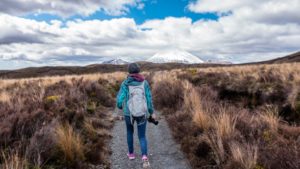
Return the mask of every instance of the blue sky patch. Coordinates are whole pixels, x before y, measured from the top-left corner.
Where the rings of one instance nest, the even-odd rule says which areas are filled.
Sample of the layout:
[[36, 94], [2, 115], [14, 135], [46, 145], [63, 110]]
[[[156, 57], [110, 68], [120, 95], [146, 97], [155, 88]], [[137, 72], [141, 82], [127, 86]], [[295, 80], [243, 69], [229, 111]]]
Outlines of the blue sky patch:
[[124, 15], [117, 16], [113, 16], [106, 14], [101, 10], [94, 13], [89, 16], [74, 15], [68, 18], [63, 18], [57, 15], [49, 14], [45, 13], [39, 14], [31, 14], [24, 16], [24, 18], [37, 20], [38, 21], [45, 21], [49, 23], [52, 20], [58, 20], [65, 21], [78, 19], [85, 20], [107, 20], [115, 18], [120, 18], [124, 17], [133, 18], [137, 24], [141, 24], [148, 20], [159, 19], [163, 19], [167, 17], [186, 17], [191, 18], [193, 22], [201, 19], [208, 20], [218, 20], [220, 16], [216, 13], [195, 13], [190, 11], [187, 7], [190, 1], [186, 0], [148, 0], [144, 2], [144, 6], [142, 9], [135, 7], [129, 7], [130, 11]]

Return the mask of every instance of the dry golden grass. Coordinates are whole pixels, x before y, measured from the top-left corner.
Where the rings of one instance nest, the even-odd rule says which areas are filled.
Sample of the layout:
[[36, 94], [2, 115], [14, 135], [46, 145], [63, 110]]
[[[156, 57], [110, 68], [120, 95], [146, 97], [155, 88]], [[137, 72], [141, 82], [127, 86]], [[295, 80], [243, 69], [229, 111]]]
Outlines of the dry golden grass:
[[220, 67], [204, 68], [198, 69], [201, 71], [205, 72], [222, 73], [226, 72], [230, 73], [234, 73], [238, 74], [242, 77], [249, 76], [249, 75], [256, 78], [257, 80], [259, 77], [259, 70], [266, 70], [264, 71], [272, 70], [272, 72], [284, 80], [290, 80], [290, 76], [293, 75], [294, 77], [293, 81], [300, 81], [300, 63], [287, 63], [283, 64], [279, 64], [261, 65], [242, 65], [226, 67]]
[[[169, 123], [174, 131], [176, 138], [182, 139], [180, 142], [184, 150], [190, 158], [192, 164], [198, 167], [202, 165], [202, 160], [206, 160], [207, 156], [204, 152], [206, 151], [202, 143], [207, 143], [210, 148], [208, 155], [214, 155], [210, 157], [217, 163], [216, 168], [239, 168], [243, 169], [266, 168], [273, 165], [271, 168], [293, 168], [288, 166], [295, 166], [298, 156], [293, 152], [298, 150], [291, 145], [290, 149], [285, 154], [288, 158], [280, 156], [280, 146], [273, 146], [280, 143], [275, 141], [278, 140], [285, 144], [299, 138], [299, 127], [292, 127], [282, 121], [278, 114], [279, 110], [275, 107], [269, 107], [261, 110], [261, 106], [271, 103], [264, 100], [265, 96], [280, 97], [283, 93], [287, 93], [288, 97], [284, 104], [291, 103], [292, 107], [299, 111], [296, 107], [300, 105], [299, 99], [300, 69], [300, 63], [292, 63], [290, 64], [258, 65], [235, 66], [229, 67], [197, 68], [187, 68], [189, 69], [156, 72], [153, 81], [155, 86], [157, 82], [164, 81], [169, 81], [168, 88], [163, 88], [163, 84], [156, 92], [166, 91], [163, 93], [168, 93], [172, 92], [172, 86], [177, 85], [178, 80], [181, 84], [180, 91], [184, 90], [183, 97], [183, 105], [172, 111], [161, 109], [169, 118]], [[180, 124], [176, 124], [176, 120], [186, 116], [188, 116], [182, 124], [190, 124], [183, 126], [189, 129], [182, 130]], [[253, 91], [257, 91], [262, 93], [262, 99], [256, 99]], [[270, 151], [264, 147], [265, 143], [272, 144], [274, 150]], [[271, 102], [281, 108], [282, 104], [271, 100]], [[273, 136], [280, 136], [285, 135], [284, 139], [273, 138]], [[199, 146], [192, 138], [197, 135]], [[249, 104], [242, 102], [244, 98], [249, 99]], [[224, 90], [233, 91], [233, 93], [222, 93]], [[164, 94], [161, 94], [159, 97], [171, 98]], [[244, 94], [243, 91], [250, 92], [249, 96]], [[221, 96], [221, 94], [227, 95], [224, 100]], [[191, 117], [194, 123], [190, 126]], [[231, 101], [226, 97], [234, 97]], [[269, 93], [273, 91], [274, 96]], [[251, 109], [246, 109], [251, 105]], [[205, 165], [210, 165], [208, 161]], [[253, 143], [254, 140], [258, 140], [257, 142]], [[238, 98], [240, 94], [242, 99]], [[242, 100], [240, 104], [238, 100]], [[162, 108], [166, 108], [163, 104]], [[259, 152], [260, 158], [258, 155], [258, 148]]]
[[218, 133], [214, 132], [206, 132], [200, 139], [200, 141], [204, 141], [205, 142], [209, 145], [212, 150], [215, 162], [216, 162], [218, 166], [222, 166], [222, 163], [225, 161], [226, 157], [226, 153], [224, 148], [223, 141], [221, 137]]
[[[98, 78], [100, 78], [108, 80], [111, 82], [117, 81], [121, 81], [125, 79], [127, 75], [127, 73], [123, 72], [116, 72], [112, 73], [100, 74], [98, 74], [102, 76]], [[92, 76], [94, 75], [89, 75]]]
[[258, 147], [255, 145], [249, 144], [245, 144], [245, 145], [235, 142], [234, 142], [230, 144], [230, 146], [231, 156], [234, 161], [240, 164], [243, 169], [252, 169], [256, 166], [258, 157]]
[[[218, 73], [231, 72], [236, 73], [244, 77], [250, 75], [257, 78], [259, 77], [258, 70], [271, 70], [283, 79], [287, 80], [292, 73], [294, 77], [294, 81], [300, 81], [300, 63], [287, 63], [285, 64], [259, 65], [243, 65], [226, 67], [222, 67], [198, 68], [194, 68], [193, 70], [195, 74], [198, 72], [211, 72]], [[113, 81], [118, 80], [122, 80], [126, 77], [127, 73], [123, 72], [115, 72], [111, 73], [97, 73], [91, 74], [75, 75], [57, 76], [32, 78], [16, 79], [0, 79], [0, 88], [4, 88], [15, 83], [25, 84], [24, 83], [35, 81], [40, 81], [41, 85], [48, 86], [53, 84], [61, 80], [64, 80], [70, 83], [73, 78], [77, 79], [81, 78], [94, 81], [99, 79], [99, 78], [111, 80]], [[155, 72], [154, 82], [165, 80], [176, 80], [178, 75], [183, 71], [180, 69], [174, 69], [171, 71], [159, 71]], [[150, 72], [144, 72], [144, 74], [148, 74]]]
[[17, 153], [7, 154], [3, 152], [2, 153], [2, 160], [3, 158], [2, 167], [0, 164], [1, 169], [27, 169], [29, 168], [26, 160], [20, 156], [18, 152]]
[[218, 109], [219, 114], [215, 116], [212, 115], [216, 113], [214, 113], [212, 108], [210, 104], [205, 104], [203, 103], [209, 101], [205, 98], [201, 98], [198, 91], [188, 82], [185, 82], [184, 85], [185, 92], [184, 93], [184, 107], [187, 111], [191, 111], [193, 115], [193, 120], [196, 125], [200, 128], [206, 130], [210, 128], [214, 128], [218, 134], [222, 139], [229, 138], [234, 135], [237, 116], [234, 116], [226, 112], [226, 108], [220, 105]]
[[154, 73], [154, 77], [156, 78], [153, 79], [154, 85], [162, 81], [167, 81], [172, 82], [178, 80], [177, 76], [180, 71], [181, 73], [181, 70], [177, 69], [179, 70], [175, 69], [177, 70], [167, 71], [158, 71]]
[[267, 106], [264, 110], [259, 116], [260, 119], [267, 124], [271, 131], [276, 132], [278, 131], [278, 127], [280, 122], [280, 118], [278, 114], [278, 109], [276, 107], [272, 106]]
[[83, 127], [84, 125], [84, 130], [86, 131], [89, 136], [89, 137], [94, 138], [96, 138], [97, 134], [97, 131], [93, 126], [90, 120], [85, 119], [83, 125], [84, 123]]
[[222, 112], [215, 117], [213, 118], [214, 124], [215, 125], [213, 125], [216, 130], [216, 131], [221, 138], [223, 139], [227, 139], [233, 137], [235, 133], [235, 128], [237, 117], [225, 112], [226, 111], [225, 108], [220, 107], [220, 108]]
[[196, 88], [192, 88], [188, 90], [185, 90], [184, 98], [184, 102], [185, 106], [188, 110], [192, 111], [193, 116], [193, 120], [196, 125], [202, 129], [206, 130], [210, 128], [212, 123], [211, 117], [209, 115], [210, 112], [205, 111], [205, 109], [203, 109], [203, 107], [201, 103], [200, 97], [198, 93], [195, 89]]
[[55, 76], [49, 76], [33, 78], [13, 79], [0, 79], [0, 89], [3, 88], [10, 86], [15, 83], [19, 83], [20, 85], [21, 86], [26, 83], [31, 82], [35, 82], [39, 83], [40, 86], [44, 86], [46, 87], [58, 82], [62, 80], [66, 81], [67, 83], [71, 83], [72, 81], [72, 79], [78, 79], [83, 78], [83, 80], [87, 80], [96, 81], [99, 79], [105, 79], [110, 81], [108, 82], [115, 82], [116, 80], [120, 81], [124, 79], [126, 77], [126, 73], [124, 72], [115, 72], [111, 73], [99, 73], [91, 74], [75, 75]]
[[211, 120], [210, 116], [205, 113], [204, 111], [198, 110], [196, 111], [194, 111], [193, 121], [197, 124], [196, 125], [202, 129], [206, 130], [210, 128], [209, 127], [211, 126]]
[[5, 91], [1, 92], [0, 93], [0, 101], [4, 102], [8, 102], [10, 99], [10, 95]]
[[64, 153], [65, 159], [68, 162], [73, 162], [77, 159], [83, 160], [84, 158], [84, 146], [81, 138], [79, 134], [75, 133], [73, 129], [69, 124], [64, 124], [66, 125], [60, 125], [56, 130], [58, 146], [63, 153]]
[[195, 92], [194, 86], [191, 83], [186, 80], [182, 82], [184, 90], [184, 108], [190, 111], [192, 111], [194, 102], [200, 101], [199, 95], [196, 96], [192, 94]]

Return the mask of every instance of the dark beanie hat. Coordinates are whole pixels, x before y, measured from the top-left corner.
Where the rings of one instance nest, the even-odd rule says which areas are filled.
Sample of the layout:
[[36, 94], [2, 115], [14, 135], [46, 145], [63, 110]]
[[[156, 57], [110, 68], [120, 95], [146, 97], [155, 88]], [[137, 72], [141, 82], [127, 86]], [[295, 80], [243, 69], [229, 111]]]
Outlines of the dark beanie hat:
[[130, 63], [128, 67], [128, 71], [130, 74], [139, 73], [140, 72], [140, 68], [138, 64], [136, 63]]

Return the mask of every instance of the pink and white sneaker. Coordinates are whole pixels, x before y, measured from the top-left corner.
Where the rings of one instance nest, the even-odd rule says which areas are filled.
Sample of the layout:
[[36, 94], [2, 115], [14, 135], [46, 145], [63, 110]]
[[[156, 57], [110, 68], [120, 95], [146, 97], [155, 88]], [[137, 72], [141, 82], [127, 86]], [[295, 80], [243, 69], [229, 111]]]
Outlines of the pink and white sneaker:
[[143, 155], [142, 158], [143, 161], [146, 160], [148, 161], [148, 157], [145, 155]]
[[127, 155], [130, 160], [134, 160], [135, 158], [135, 154], [133, 153], [128, 153]]
[[149, 164], [148, 157], [145, 155], [143, 155], [142, 158], [143, 164], [143, 168], [149, 168], [150, 166], [150, 162]]

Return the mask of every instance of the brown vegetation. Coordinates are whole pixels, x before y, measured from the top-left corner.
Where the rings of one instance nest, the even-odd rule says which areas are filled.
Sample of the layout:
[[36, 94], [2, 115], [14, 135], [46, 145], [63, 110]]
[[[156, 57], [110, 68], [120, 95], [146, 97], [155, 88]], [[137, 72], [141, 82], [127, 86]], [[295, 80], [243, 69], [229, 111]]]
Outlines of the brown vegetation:
[[[166, 72], [157, 76], [164, 77], [164, 81], [158, 82], [154, 87], [154, 96], [156, 107], [161, 109], [166, 116], [175, 138], [181, 145], [182, 149], [190, 160], [193, 168], [248, 169], [280, 169], [284, 168], [295, 169], [300, 168], [300, 131], [299, 110], [297, 107], [299, 101], [300, 67], [298, 64], [283, 64], [281, 65], [263, 65], [243, 66], [197, 69], [188, 69], [176, 72], [177, 77]], [[160, 101], [167, 100], [172, 97], [178, 97], [171, 99], [171, 104]]]
[[0, 91], [2, 97], [0, 101], [0, 147], [3, 152], [0, 157], [0, 166], [12, 169], [37, 168], [78, 168], [82, 169], [96, 166], [104, 168], [109, 168], [109, 155], [108, 142], [111, 137], [109, 130], [112, 128], [112, 118], [110, 112], [114, 105], [114, 98], [121, 80], [122, 73], [100, 75], [72, 76], [48, 78], [25, 79], [19, 80], [2, 80]]
[[[155, 108], [161, 110], [166, 117], [174, 137], [184, 151], [194, 168], [247, 169], [299, 169], [300, 164], [300, 67], [298, 63], [291, 64], [263, 65], [198, 68], [193, 68], [186, 66], [168, 71], [154, 71], [144, 73], [152, 88]], [[114, 73], [61, 76], [21, 79], [0, 80], [0, 145], [1, 151], [0, 164], [2, 168], [80, 168], [84, 169], [96, 167], [109, 168], [109, 153], [108, 142], [111, 135], [110, 131], [113, 121], [109, 112], [115, 105], [114, 99], [122, 80], [127, 76], [123, 71]], [[166, 65], [167, 70], [173, 67]]]
[[64, 159], [66, 163], [74, 163], [78, 160], [82, 161], [83, 159], [84, 161], [84, 147], [82, 139], [79, 134], [75, 133], [73, 128], [69, 124], [65, 124], [57, 127], [56, 132], [58, 145], [59, 149], [64, 155]]
[[3, 162], [2, 169], [24, 169], [28, 168], [28, 164], [27, 164], [26, 160], [21, 157], [20, 156], [17, 152], [13, 154], [5, 154], [3, 151], [2, 154]]

